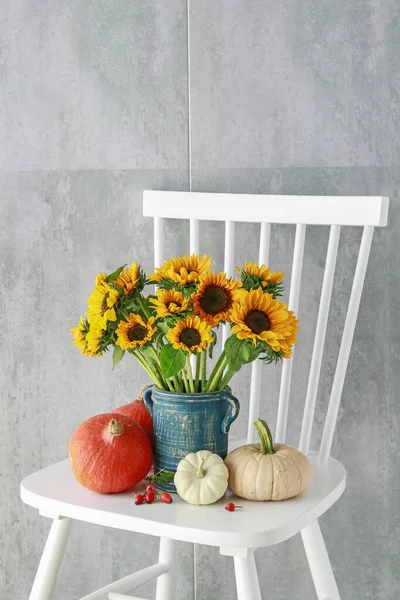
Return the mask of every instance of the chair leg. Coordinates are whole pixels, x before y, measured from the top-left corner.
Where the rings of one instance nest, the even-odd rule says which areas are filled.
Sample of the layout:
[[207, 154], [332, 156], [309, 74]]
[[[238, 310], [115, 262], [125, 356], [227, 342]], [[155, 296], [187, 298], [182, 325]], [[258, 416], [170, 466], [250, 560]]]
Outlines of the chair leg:
[[159, 562], [168, 565], [168, 572], [160, 576], [157, 581], [156, 600], [175, 600], [176, 596], [177, 570], [178, 548], [178, 543], [174, 540], [166, 538], [160, 538]]
[[59, 569], [64, 553], [71, 523], [71, 519], [62, 517], [53, 521], [47, 541], [41, 558], [29, 600], [51, 600], [53, 596]]
[[332, 568], [323, 537], [319, 525], [318, 520], [316, 520], [301, 531], [302, 538], [310, 569], [318, 598], [318, 600], [341, 600]]
[[234, 556], [234, 561], [236, 580], [238, 600], [262, 600], [261, 595], [253, 550], [249, 549], [246, 557], [238, 556]]

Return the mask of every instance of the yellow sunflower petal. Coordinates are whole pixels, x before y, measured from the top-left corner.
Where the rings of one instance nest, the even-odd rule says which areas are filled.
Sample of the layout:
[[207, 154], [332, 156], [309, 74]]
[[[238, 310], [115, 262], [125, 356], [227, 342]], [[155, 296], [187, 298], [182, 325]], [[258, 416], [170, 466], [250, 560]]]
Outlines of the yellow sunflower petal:
[[200, 256], [196, 254], [189, 256], [187, 253], [185, 256], [172, 258], [171, 260], [165, 260], [163, 266], [156, 269], [154, 273], [151, 274], [150, 279], [157, 281], [161, 281], [163, 279], [169, 279], [182, 286], [192, 283], [197, 283], [202, 275], [206, 274], [210, 269], [211, 258], [206, 255]]
[[156, 311], [157, 318], [160, 318], [177, 314], [186, 311], [189, 305], [189, 300], [180, 292], [174, 289], [168, 290], [157, 289], [157, 298], [151, 298], [150, 303]]
[[284, 356], [289, 355], [291, 346], [296, 343], [296, 333], [298, 329], [298, 322], [291, 311], [286, 311], [286, 304], [281, 303], [270, 294], [265, 294], [261, 288], [254, 290], [236, 292], [231, 317], [233, 324], [232, 333], [240, 339], [249, 339], [256, 345], [258, 340], [265, 341], [274, 350], [278, 352], [282, 350]]
[[167, 336], [175, 349], [182, 349], [191, 354], [199, 352], [206, 349], [208, 345], [214, 340], [210, 333], [211, 328], [197, 316], [193, 317], [188, 317], [177, 322], [175, 326], [168, 331]]
[[136, 262], [132, 262], [131, 267], [124, 269], [117, 278], [116, 283], [119, 287], [124, 289], [124, 293], [127, 295], [131, 293], [135, 290], [140, 277], [140, 271], [139, 266]]
[[97, 327], [105, 330], [109, 321], [116, 321], [116, 315], [114, 307], [119, 297], [118, 291], [113, 289], [111, 286], [104, 281], [103, 281], [95, 287], [88, 300], [88, 307], [87, 316], [90, 324], [96, 322]]
[[241, 283], [236, 278], [228, 279], [224, 273], [217, 274], [210, 272], [200, 278], [198, 289], [191, 296], [193, 304], [193, 314], [199, 315], [201, 319], [204, 319], [208, 325], [212, 327], [216, 325], [221, 321], [231, 321], [231, 312], [235, 297], [235, 293], [240, 287]]
[[116, 344], [120, 346], [123, 350], [133, 349], [144, 346], [151, 341], [158, 327], [154, 326], [155, 318], [152, 316], [146, 323], [140, 315], [130, 314], [127, 321], [120, 321], [120, 322], [116, 331], [117, 337]]

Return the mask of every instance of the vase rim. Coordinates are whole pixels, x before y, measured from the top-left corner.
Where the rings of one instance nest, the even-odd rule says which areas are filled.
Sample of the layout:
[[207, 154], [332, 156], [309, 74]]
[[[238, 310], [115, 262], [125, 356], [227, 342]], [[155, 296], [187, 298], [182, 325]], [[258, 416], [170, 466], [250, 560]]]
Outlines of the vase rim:
[[231, 393], [231, 389], [229, 385], [224, 388], [225, 389], [213, 391], [195, 392], [178, 392], [159, 388], [156, 384], [152, 384], [154, 385], [148, 386], [158, 393], [162, 393], [168, 395], [184, 397], [185, 396], [214, 396], [219, 394], [222, 392], [227, 392]]

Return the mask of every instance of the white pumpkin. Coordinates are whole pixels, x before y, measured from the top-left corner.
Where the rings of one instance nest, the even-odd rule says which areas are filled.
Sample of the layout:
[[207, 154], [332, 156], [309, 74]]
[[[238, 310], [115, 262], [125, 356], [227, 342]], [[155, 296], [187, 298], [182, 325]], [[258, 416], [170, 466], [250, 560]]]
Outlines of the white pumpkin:
[[305, 455], [296, 449], [282, 444], [273, 444], [271, 433], [265, 421], [258, 419], [255, 424], [260, 437], [260, 444], [250, 444], [237, 448], [228, 454], [225, 461], [229, 471], [229, 480], [228, 487], [236, 495], [250, 500], [261, 501], [271, 500], [276, 501], [287, 499], [298, 495], [310, 486], [312, 475], [311, 463]]
[[214, 503], [222, 497], [227, 489], [229, 473], [227, 468], [222, 458], [218, 455], [206, 450], [202, 450], [195, 453], [191, 453], [179, 462], [176, 473], [174, 477], [174, 482], [178, 494], [189, 503], [197, 505], [205, 505]]

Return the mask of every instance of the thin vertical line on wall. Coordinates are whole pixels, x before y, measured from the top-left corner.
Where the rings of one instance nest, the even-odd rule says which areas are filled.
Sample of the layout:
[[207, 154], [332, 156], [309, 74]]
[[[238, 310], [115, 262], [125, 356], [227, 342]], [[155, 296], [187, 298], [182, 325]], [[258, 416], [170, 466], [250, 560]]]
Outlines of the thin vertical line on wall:
[[191, 66], [190, 43], [190, 0], [187, 0], [187, 85], [188, 107], [188, 164], [189, 186], [189, 191], [192, 191], [192, 148], [191, 125]]

